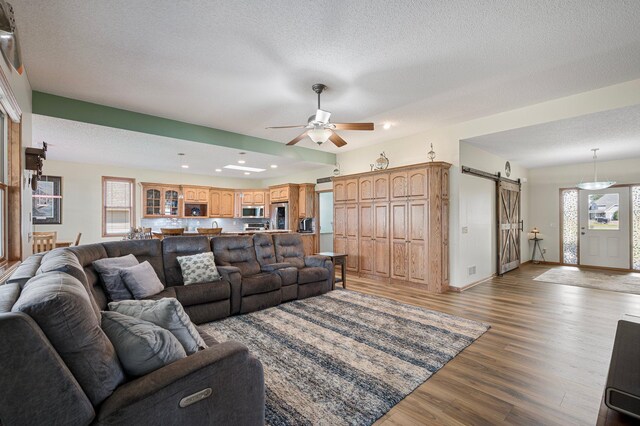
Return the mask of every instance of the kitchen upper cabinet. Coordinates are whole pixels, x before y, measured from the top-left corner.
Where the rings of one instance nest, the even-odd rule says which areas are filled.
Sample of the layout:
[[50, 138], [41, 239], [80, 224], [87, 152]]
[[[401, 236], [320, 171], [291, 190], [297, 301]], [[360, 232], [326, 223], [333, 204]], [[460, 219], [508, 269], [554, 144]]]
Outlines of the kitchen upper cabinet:
[[234, 191], [224, 190], [226, 191], [221, 191], [220, 200], [220, 217], [226, 218], [230, 218], [234, 217]]
[[359, 178], [359, 190], [360, 202], [372, 201], [374, 198], [373, 176], [367, 176]]
[[407, 192], [409, 197], [416, 198], [428, 198], [429, 192], [429, 188], [428, 171], [422, 167], [418, 169], [412, 169], [408, 170], [407, 175]]
[[407, 189], [407, 171], [398, 171], [389, 174], [390, 192], [390, 197], [392, 201], [401, 199], [402, 200], [406, 199], [408, 194]]
[[358, 189], [359, 183], [358, 178], [350, 178], [346, 179], [342, 178], [337, 178], [339, 179], [334, 180], [334, 203], [347, 202], [358, 202]]
[[180, 213], [180, 196], [179, 187], [175, 186], [164, 186], [151, 184], [142, 184], [142, 198], [143, 217], [178, 217]]
[[289, 202], [290, 192], [290, 185], [271, 187], [269, 192], [270, 202], [272, 203], [285, 202]]
[[183, 186], [183, 195], [185, 203], [208, 203], [210, 196], [210, 192], [209, 188], [201, 187], [193, 187]]
[[299, 186], [298, 207], [298, 214], [299, 218], [310, 218], [314, 216], [315, 184], [303, 184]]
[[265, 192], [263, 191], [255, 191], [253, 194], [253, 199], [254, 205], [259, 206], [264, 205], [265, 203]]
[[389, 174], [376, 174], [373, 178], [373, 182], [374, 200], [377, 201], [385, 201], [389, 199]]
[[261, 206], [265, 204], [265, 191], [242, 191], [242, 204], [252, 206]]
[[253, 198], [254, 193], [250, 191], [243, 191], [242, 194], [242, 204], [245, 205], [254, 205], [254, 196]]

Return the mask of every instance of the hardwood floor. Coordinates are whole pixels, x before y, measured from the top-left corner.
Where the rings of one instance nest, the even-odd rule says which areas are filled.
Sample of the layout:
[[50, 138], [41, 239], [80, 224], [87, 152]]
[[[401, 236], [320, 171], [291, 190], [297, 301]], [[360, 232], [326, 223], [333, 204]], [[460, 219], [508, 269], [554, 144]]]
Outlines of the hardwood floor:
[[383, 426], [425, 424], [467, 425], [496, 424], [593, 425], [604, 420], [604, 416], [598, 417], [617, 323], [623, 313], [640, 314], [640, 295], [636, 295], [533, 281], [535, 277], [551, 268], [543, 265], [524, 265], [520, 269], [490, 280], [461, 293], [430, 294], [415, 288], [394, 286], [354, 277], [347, 277], [347, 287], [352, 290], [373, 294], [488, 323], [492, 328], [397, 405], [375, 424]]

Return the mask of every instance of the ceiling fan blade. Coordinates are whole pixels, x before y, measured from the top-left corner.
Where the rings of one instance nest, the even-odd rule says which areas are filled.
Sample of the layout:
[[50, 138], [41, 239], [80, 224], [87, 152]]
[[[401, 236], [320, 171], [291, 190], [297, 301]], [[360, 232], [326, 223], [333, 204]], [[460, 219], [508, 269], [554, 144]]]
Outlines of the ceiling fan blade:
[[340, 136], [337, 133], [333, 132], [329, 138], [334, 144], [335, 145], [339, 148], [347, 144], [347, 142]]
[[294, 145], [306, 137], [308, 132], [306, 131], [304, 132], [286, 144], [286, 145], [290, 146]]
[[290, 126], [282, 126], [266, 127], [266, 129], [275, 129], [292, 128], [304, 128], [308, 126], [306, 125], [292, 125]]
[[318, 109], [315, 115], [315, 121], [317, 121], [323, 123], [328, 123], [330, 118], [331, 114], [330, 112], [319, 109]]
[[332, 123], [335, 127], [335, 129], [342, 130], [374, 130], [374, 123]]

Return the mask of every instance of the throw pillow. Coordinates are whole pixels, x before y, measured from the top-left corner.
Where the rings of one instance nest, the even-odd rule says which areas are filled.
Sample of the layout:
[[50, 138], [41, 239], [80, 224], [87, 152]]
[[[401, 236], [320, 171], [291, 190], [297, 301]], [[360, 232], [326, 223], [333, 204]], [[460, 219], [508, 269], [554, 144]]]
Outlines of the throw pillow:
[[140, 264], [134, 255], [130, 254], [122, 257], [107, 258], [96, 260], [91, 263], [100, 276], [103, 286], [108, 294], [110, 299], [114, 301], [133, 299], [133, 295], [126, 287], [120, 276], [120, 269], [133, 266]]
[[168, 331], [147, 321], [132, 317], [116, 312], [102, 312], [102, 328], [115, 348], [121, 363], [126, 373], [131, 376], [142, 376], [185, 357], [186, 353], [178, 340]]
[[212, 252], [206, 252], [189, 256], [178, 256], [177, 259], [181, 267], [184, 285], [217, 281], [221, 279], [216, 267], [214, 260], [214, 256]]
[[63, 272], [49, 272], [30, 279], [12, 308], [12, 312], [22, 312], [28, 315], [37, 323], [80, 385], [94, 406], [99, 405], [126, 379], [113, 346], [100, 327], [100, 323], [93, 311], [89, 297], [83, 285], [73, 277]]
[[110, 311], [114, 311], [150, 322], [171, 332], [178, 340], [182, 345], [188, 355], [190, 355], [207, 346], [206, 344], [191, 321], [178, 300], [174, 298], [164, 298], [157, 300], [132, 300], [117, 302], [111, 302], [108, 306]]
[[149, 262], [147, 261], [140, 264], [126, 268], [120, 269], [120, 275], [126, 287], [131, 293], [135, 299], [143, 299], [156, 294], [164, 290], [164, 286], [159, 279], [155, 271]]

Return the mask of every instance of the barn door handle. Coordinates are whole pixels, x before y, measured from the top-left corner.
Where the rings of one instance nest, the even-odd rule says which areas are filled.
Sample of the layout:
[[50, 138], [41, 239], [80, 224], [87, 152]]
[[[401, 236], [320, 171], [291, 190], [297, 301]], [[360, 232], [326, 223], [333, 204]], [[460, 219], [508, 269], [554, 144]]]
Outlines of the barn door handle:
[[522, 220], [519, 221], [520, 225], [519, 229], [520, 231], [524, 231], [524, 221]]

